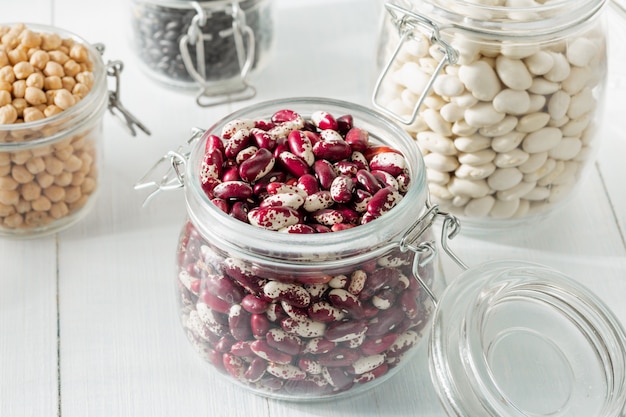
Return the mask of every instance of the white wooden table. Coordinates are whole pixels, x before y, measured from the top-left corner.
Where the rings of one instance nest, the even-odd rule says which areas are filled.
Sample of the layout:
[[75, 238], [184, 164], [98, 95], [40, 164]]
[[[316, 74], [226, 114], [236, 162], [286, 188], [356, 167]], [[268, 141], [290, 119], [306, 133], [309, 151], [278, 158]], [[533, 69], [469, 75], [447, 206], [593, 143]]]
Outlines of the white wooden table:
[[[126, 1], [24, 0], [1, 2], [0, 19], [4, 22], [30, 22], [54, 25], [76, 33], [93, 43], [102, 41], [108, 47], [104, 58], [124, 60], [121, 97], [124, 104], [153, 131], [152, 137], [132, 137], [109, 115], [105, 115], [105, 160], [98, 206], [86, 219], [70, 230], [43, 239], [20, 241], [0, 239], [0, 417], [42, 417], [273, 416], [404, 416], [415, 415], [442, 416], [424, 362], [414, 361], [386, 384], [364, 396], [321, 404], [293, 404], [259, 398], [211, 376], [208, 367], [191, 350], [179, 325], [174, 293], [174, 252], [185, 213], [182, 192], [163, 194], [146, 208], [142, 208], [143, 194], [133, 190], [133, 183], [165, 152], [184, 142], [192, 126], [207, 127], [215, 120], [248, 103], [237, 103], [210, 108], [197, 108], [192, 96], [162, 88], [140, 73], [128, 45], [128, 6]], [[611, 19], [611, 65], [602, 148], [592, 173], [574, 203], [540, 230], [478, 240], [461, 236], [452, 242], [460, 257], [474, 264], [490, 259], [511, 258], [536, 261], [560, 270], [589, 287], [626, 323], [626, 163], [626, 78], [624, 74], [626, 31], [612, 14]], [[276, 46], [272, 60], [259, 77], [257, 101], [294, 96], [326, 96], [368, 105], [374, 76], [378, 18], [382, 12], [376, 0], [276, 0]], [[447, 260], [444, 268], [453, 276], [459, 271]]]

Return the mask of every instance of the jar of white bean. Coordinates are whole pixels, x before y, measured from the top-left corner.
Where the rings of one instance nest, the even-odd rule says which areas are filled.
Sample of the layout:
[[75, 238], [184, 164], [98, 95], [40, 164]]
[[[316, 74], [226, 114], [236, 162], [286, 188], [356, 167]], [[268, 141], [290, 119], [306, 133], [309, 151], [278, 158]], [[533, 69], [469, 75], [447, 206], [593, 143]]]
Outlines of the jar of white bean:
[[593, 162], [599, 139], [597, 134], [602, 108], [607, 67], [604, 0], [467, 0], [461, 1], [425, 0], [421, 1], [392, 1], [385, 4], [386, 12], [380, 38], [380, 73], [372, 99], [377, 108], [399, 121], [414, 138], [424, 157], [432, 200], [445, 210], [458, 216], [472, 232], [507, 230], [513, 226], [532, 225], [551, 214], [571, 200]]
[[131, 5], [131, 42], [140, 67], [154, 80], [168, 87], [196, 92], [196, 101], [199, 106], [208, 106], [252, 98], [257, 93], [252, 80], [266, 64], [272, 49], [274, 36], [273, 0], [132, 0]]
[[13, 237], [34, 237], [56, 232], [72, 225], [85, 216], [93, 205], [98, 188], [99, 154], [102, 138], [102, 116], [108, 104], [112, 110], [117, 109], [115, 100], [111, 102], [106, 80], [108, 69], [120, 70], [117, 66], [105, 66], [101, 59], [102, 47], [96, 48], [75, 35], [54, 27], [18, 23], [0, 26], [0, 236]]

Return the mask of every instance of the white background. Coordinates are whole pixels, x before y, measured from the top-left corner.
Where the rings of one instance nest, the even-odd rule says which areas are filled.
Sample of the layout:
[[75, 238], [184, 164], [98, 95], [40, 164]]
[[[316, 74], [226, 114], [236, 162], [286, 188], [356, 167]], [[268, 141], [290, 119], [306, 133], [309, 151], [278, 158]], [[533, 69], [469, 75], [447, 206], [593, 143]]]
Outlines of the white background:
[[[425, 362], [414, 361], [388, 383], [364, 396], [322, 404], [295, 404], [262, 399], [216, 379], [188, 345], [179, 325], [174, 293], [174, 257], [177, 239], [186, 212], [181, 191], [160, 195], [148, 208], [141, 208], [145, 194], [133, 190], [133, 184], [160, 156], [184, 142], [193, 126], [206, 127], [237, 108], [253, 102], [293, 96], [324, 96], [370, 105], [369, 97], [375, 75], [375, 54], [380, 5], [375, 0], [276, 0], [276, 46], [271, 60], [255, 81], [259, 93], [253, 100], [205, 109], [195, 106], [193, 96], [158, 86], [140, 72], [128, 44], [129, 6], [124, 0], [95, 1], [67, 0], [23, 0], [1, 2], [0, 19], [5, 22], [29, 22], [53, 25], [77, 33], [91, 43], [102, 42], [107, 46], [105, 60], [122, 59], [125, 64], [121, 86], [121, 100], [153, 132], [151, 137], [131, 137], [109, 113], [104, 116], [105, 142], [101, 192], [96, 209], [78, 225], [55, 236], [29, 241], [0, 240], [0, 417], [96, 416], [116, 417], [198, 416], [224, 417], [245, 416], [396, 416], [423, 415], [442, 416], [431, 388]], [[523, 230], [507, 236], [473, 239], [462, 235], [451, 243], [462, 259], [473, 265], [490, 259], [511, 258], [536, 261], [561, 270], [592, 289], [615, 313], [622, 322], [626, 322], [626, 189], [624, 185], [626, 166], [624, 43], [623, 23], [611, 15], [611, 67], [602, 142], [597, 164], [575, 200], [565, 211], [537, 230]], [[459, 270], [447, 260], [444, 267], [451, 277]]]

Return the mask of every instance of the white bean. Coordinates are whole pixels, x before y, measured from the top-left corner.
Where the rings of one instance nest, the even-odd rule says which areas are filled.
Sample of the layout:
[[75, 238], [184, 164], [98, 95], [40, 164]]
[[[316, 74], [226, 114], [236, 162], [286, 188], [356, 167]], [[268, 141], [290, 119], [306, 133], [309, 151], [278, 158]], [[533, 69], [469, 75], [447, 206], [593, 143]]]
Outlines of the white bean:
[[554, 63], [552, 56], [546, 51], [539, 51], [523, 60], [530, 72], [535, 75], [543, 75], [550, 71]]
[[490, 213], [493, 218], [500, 219], [507, 219], [513, 217], [519, 208], [520, 200], [518, 199], [503, 201], [505, 200], [496, 200], [495, 204]]
[[426, 167], [432, 169], [439, 171], [446, 172], [450, 172], [455, 170], [459, 166], [459, 162], [455, 157], [451, 156], [434, 153], [431, 153], [424, 156], [424, 162]]
[[546, 126], [550, 119], [550, 114], [543, 112], [537, 112], [528, 114], [520, 118], [517, 125], [516, 130], [520, 132], [530, 133], [538, 130]]
[[557, 120], [563, 118], [567, 113], [570, 103], [571, 98], [569, 94], [568, 94], [562, 90], [558, 90], [549, 99], [547, 108], [551, 118]]
[[575, 158], [581, 150], [583, 145], [581, 139], [574, 137], [564, 137], [557, 145], [548, 152], [548, 155], [552, 158], [559, 160], [569, 160]]
[[496, 195], [499, 200], [507, 201], [512, 200], [518, 199], [522, 197], [529, 192], [536, 186], [536, 182], [531, 182], [521, 181], [519, 184], [506, 190], [498, 191]]
[[480, 165], [488, 163], [494, 160], [496, 153], [491, 149], [485, 149], [480, 151], [469, 153], [462, 153], [458, 155], [458, 160], [461, 164], [476, 165]]
[[479, 134], [473, 134], [475, 135], [457, 137], [454, 141], [454, 145], [459, 151], [464, 152], [474, 152], [489, 148], [492, 141], [490, 138], [483, 136]]
[[493, 106], [490, 102], [480, 102], [470, 108], [466, 109], [464, 116], [467, 123], [471, 126], [479, 128], [493, 125], [503, 120], [506, 114], [495, 110]]
[[487, 216], [492, 209], [496, 201], [494, 197], [489, 195], [481, 198], [470, 200], [466, 205], [464, 211], [464, 215], [471, 217], [483, 217]]
[[595, 106], [595, 99], [593, 96], [592, 90], [589, 88], [584, 88], [584, 89], [572, 97], [570, 103], [569, 109], [567, 111], [567, 115], [572, 119], [576, 119], [591, 111]]
[[497, 111], [514, 115], [521, 115], [526, 113], [529, 111], [531, 103], [530, 96], [527, 91], [522, 90], [522, 91], [510, 89], [503, 89], [494, 97], [493, 104], [494, 107]]
[[462, 179], [453, 177], [448, 185], [449, 192], [454, 196], [464, 196], [474, 198], [480, 198], [490, 194], [491, 190], [486, 180], [476, 180]]
[[518, 147], [526, 135], [525, 133], [516, 131], [514, 131], [507, 134], [496, 137], [495, 136], [491, 142], [491, 147], [494, 151], [499, 152], [508, 152]]
[[525, 174], [529, 174], [541, 168], [545, 163], [548, 158], [548, 152], [542, 152], [538, 153], [530, 154], [528, 160], [524, 163], [517, 167], [521, 172]]
[[468, 90], [479, 100], [488, 101], [492, 100], [500, 90], [500, 83], [497, 75], [493, 68], [483, 60], [472, 63], [468, 65], [462, 65], [459, 69], [459, 78]]
[[564, 54], [552, 52], [551, 54], [554, 62], [553, 68], [544, 75], [545, 79], [549, 81], [558, 83], [564, 81], [569, 75], [571, 69], [567, 59]]
[[592, 77], [592, 70], [588, 67], [572, 67], [570, 74], [561, 84], [562, 89], [569, 94], [573, 95], [581, 91], [584, 87], [589, 85]]
[[515, 90], [525, 90], [531, 87], [533, 80], [532, 76], [525, 65], [521, 60], [508, 58], [501, 54], [496, 60], [496, 72], [502, 82], [508, 87]]
[[497, 154], [494, 160], [494, 164], [499, 168], [508, 168], [520, 166], [528, 160], [530, 156], [528, 153], [520, 149], [516, 148], [511, 150], [507, 152], [502, 152]]
[[421, 115], [424, 121], [429, 127], [433, 132], [446, 136], [450, 136], [452, 132], [451, 129], [451, 124], [443, 119], [438, 111], [431, 109], [427, 109], [422, 111]]
[[494, 171], [487, 179], [487, 183], [493, 190], [500, 191], [509, 189], [515, 186], [521, 182], [524, 175], [518, 169], [514, 168], [499, 168]]
[[562, 140], [562, 133], [560, 129], [551, 127], [545, 127], [539, 130], [529, 133], [522, 142], [522, 149], [529, 153], [535, 153], [548, 151], [556, 146]]
[[437, 94], [441, 96], [448, 97], [452, 97], [461, 95], [465, 90], [464, 86], [457, 76], [445, 74], [442, 74], [437, 77], [433, 85], [433, 91]]
[[464, 110], [466, 110], [455, 103], [451, 102], [444, 105], [440, 110], [441, 117], [445, 120], [452, 123], [456, 122], [462, 119], [464, 115]]
[[511, 132], [516, 126], [518, 122], [517, 118], [513, 116], [506, 116], [501, 122], [488, 126], [480, 128], [478, 133], [484, 136], [489, 137], [495, 137], [507, 134]]
[[475, 180], [479, 180], [484, 179], [490, 176], [496, 169], [496, 166], [491, 162], [481, 165], [460, 165], [458, 169], [455, 171], [455, 175], [457, 178]]
[[566, 54], [567, 59], [573, 66], [586, 67], [596, 54], [599, 49], [595, 43], [589, 39], [584, 37], [580, 37], [569, 43], [569, 45]]
[[423, 132], [419, 132], [416, 137], [418, 144], [421, 149], [425, 149], [429, 151], [445, 155], [455, 155], [457, 152], [454, 141], [448, 137], [431, 131], [425, 131]]

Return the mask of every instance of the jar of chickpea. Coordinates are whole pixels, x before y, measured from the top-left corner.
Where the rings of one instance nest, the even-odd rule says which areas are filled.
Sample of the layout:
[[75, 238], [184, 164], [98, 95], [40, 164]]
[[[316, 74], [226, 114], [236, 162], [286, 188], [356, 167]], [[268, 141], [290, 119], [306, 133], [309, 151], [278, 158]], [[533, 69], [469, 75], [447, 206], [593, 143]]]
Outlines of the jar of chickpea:
[[56, 232], [73, 224], [86, 215], [93, 205], [98, 186], [99, 147], [102, 135], [102, 116], [108, 104], [117, 108], [116, 95], [110, 95], [107, 89], [107, 73], [111, 68], [118, 76], [119, 66], [105, 65], [100, 58], [102, 50], [85, 42], [73, 34], [50, 27], [20, 24], [0, 26], [0, 236], [15, 237], [32, 237]]

